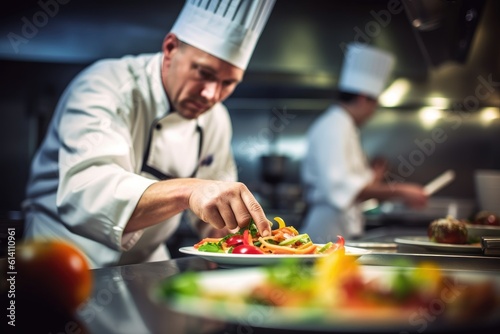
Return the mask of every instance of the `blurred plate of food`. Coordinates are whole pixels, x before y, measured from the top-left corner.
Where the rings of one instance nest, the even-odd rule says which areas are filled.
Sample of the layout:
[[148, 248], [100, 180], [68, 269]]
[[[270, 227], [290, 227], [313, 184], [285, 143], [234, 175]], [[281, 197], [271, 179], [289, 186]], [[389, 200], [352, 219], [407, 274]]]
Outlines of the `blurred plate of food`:
[[413, 246], [417, 246], [422, 247], [429, 251], [444, 252], [458, 253], [473, 254], [482, 254], [482, 249], [480, 243], [464, 244], [440, 243], [441, 242], [431, 241], [427, 236], [407, 236], [403, 237], [398, 237], [393, 240], [399, 245]]
[[273, 328], [308, 331], [346, 332], [359, 331], [381, 332], [394, 331], [421, 332], [425, 330], [451, 330], [475, 323], [483, 325], [499, 324], [499, 299], [500, 277], [472, 271], [446, 271], [429, 262], [412, 268], [390, 266], [362, 266], [351, 257], [333, 253], [309, 265], [297, 260], [289, 260], [272, 266], [221, 270], [205, 272], [187, 272], [173, 276], [159, 283], [153, 295], [158, 302], [165, 303], [176, 312], [243, 325], [249, 328]]
[[468, 233], [469, 239], [476, 240], [474, 241], [480, 240], [481, 237], [489, 237], [500, 236], [500, 220], [499, 216], [494, 213], [487, 211], [481, 211], [476, 214], [472, 220], [466, 222], [466, 226]]

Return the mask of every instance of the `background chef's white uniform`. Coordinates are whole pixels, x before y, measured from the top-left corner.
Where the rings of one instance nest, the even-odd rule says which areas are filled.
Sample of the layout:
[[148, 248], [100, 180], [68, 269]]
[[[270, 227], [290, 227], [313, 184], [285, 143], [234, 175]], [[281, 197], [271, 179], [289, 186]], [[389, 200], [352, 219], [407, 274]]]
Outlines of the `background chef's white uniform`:
[[374, 176], [360, 144], [359, 131], [351, 117], [343, 108], [335, 105], [329, 108], [311, 127], [308, 132], [308, 146], [302, 167], [302, 177], [305, 188], [305, 195], [309, 206], [302, 231], [309, 234], [312, 240], [319, 243], [325, 243], [329, 241], [336, 241], [338, 234], [347, 239], [361, 234], [364, 230], [364, 219], [360, 207], [353, 201], [357, 195], [368, 183], [372, 181]]
[[[373, 181], [374, 175], [361, 146], [359, 130], [352, 117], [348, 112], [338, 105], [333, 105], [313, 123], [308, 132], [308, 145], [303, 162], [301, 173], [308, 209], [302, 229], [304, 233], [308, 233], [314, 242], [323, 243], [336, 240], [337, 235], [341, 235], [347, 240], [361, 235], [364, 231], [365, 221], [360, 204], [355, 199], [363, 188]], [[340, 74], [338, 87], [339, 91], [354, 94], [360, 94], [377, 99], [385, 86], [394, 64], [394, 56], [385, 51], [369, 45], [355, 42], [348, 45]]]
[[[97, 62], [74, 79], [59, 102], [45, 139], [35, 157], [27, 189], [25, 234], [27, 238], [44, 236], [70, 240], [86, 253], [93, 267], [99, 267], [116, 264], [163, 260], [170, 258], [164, 241], [175, 231], [181, 218], [179, 214], [157, 225], [132, 233], [124, 234], [123, 230], [144, 190], [159, 179], [143, 171], [143, 162], [164, 174], [176, 177], [189, 177], [197, 168], [196, 177], [208, 179], [236, 180], [236, 169], [230, 146], [232, 130], [228, 112], [222, 104], [218, 104], [195, 120], [184, 119], [171, 110], [161, 79], [161, 68], [162, 54], [158, 53]], [[203, 146], [199, 152], [200, 134], [204, 137]]]

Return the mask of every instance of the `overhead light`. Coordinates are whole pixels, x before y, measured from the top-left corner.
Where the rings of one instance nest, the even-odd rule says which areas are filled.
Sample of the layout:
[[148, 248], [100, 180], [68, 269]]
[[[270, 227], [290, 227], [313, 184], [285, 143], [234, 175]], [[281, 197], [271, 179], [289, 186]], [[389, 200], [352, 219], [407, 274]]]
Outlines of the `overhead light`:
[[443, 111], [434, 107], [424, 107], [419, 110], [419, 117], [421, 121], [424, 126], [429, 127], [433, 126], [439, 119], [443, 118]]
[[410, 82], [406, 79], [397, 79], [381, 94], [378, 101], [381, 106], [386, 107], [394, 107], [398, 105], [403, 99], [410, 89]]
[[427, 103], [428, 105], [438, 109], [442, 109], [443, 110], [448, 108], [449, 104], [449, 103], [448, 99], [441, 97], [430, 97], [427, 99]]
[[500, 112], [499, 108], [491, 107], [487, 108], [485, 108], [481, 110], [479, 117], [483, 123], [490, 123], [492, 120], [500, 118]]

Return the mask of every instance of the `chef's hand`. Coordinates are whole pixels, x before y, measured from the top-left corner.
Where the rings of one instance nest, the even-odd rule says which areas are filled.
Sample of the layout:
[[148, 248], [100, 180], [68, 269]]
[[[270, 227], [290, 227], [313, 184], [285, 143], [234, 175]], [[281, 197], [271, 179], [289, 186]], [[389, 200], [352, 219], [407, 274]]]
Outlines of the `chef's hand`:
[[402, 183], [398, 184], [396, 190], [399, 196], [407, 206], [418, 209], [423, 208], [427, 205], [428, 197], [423, 187], [420, 185], [412, 183]]
[[248, 225], [252, 217], [262, 237], [270, 235], [270, 225], [261, 206], [257, 201], [249, 190], [243, 183], [237, 182], [216, 181], [208, 180], [200, 180], [193, 189], [189, 198], [189, 208], [202, 220], [210, 224], [218, 229], [227, 228], [231, 230], [240, 227], [244, 227]]
[[388, 169], [388, 165], [387, 160], [382, 157], [375, 157], [371, 162], [371, 166], [374, 176], [374, 182], [382, 182], [384, 179], [385, 173], [386, 173]]

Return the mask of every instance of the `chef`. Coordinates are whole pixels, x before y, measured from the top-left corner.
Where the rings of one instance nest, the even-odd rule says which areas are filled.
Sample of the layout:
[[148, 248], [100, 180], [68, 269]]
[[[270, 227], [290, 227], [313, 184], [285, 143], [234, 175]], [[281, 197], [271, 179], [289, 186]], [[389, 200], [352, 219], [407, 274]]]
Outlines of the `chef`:
[[379, 200], [399, 199], [410, 207], [419, 208], [425, 206], [428, 197], [420, 185], [407, 183], [384, 183], [385, 165], [379, 163], [372, 167], [367, 160], [361, 146], [359, 129], [375, 112], [377, 105], [377, 99], [385, 86], [394, 64], [394, 57], [386, 51], [361, 43], [350, 43], [347, 48], [338, 84], [338, 103], [331, 106], [311, 124], [307, 137], [308, 144], [301, 171], [301, 175], [308, 208], [302, 232], [308, 233], [313, 241], [322, 242], [335, 241], [338, 234], [349, 240], [362, 236], [364, 229], [364, 218], [360, 202], [373, 198]]
[[232, 130], [228, 112], [221, 102], [229, 96], [240, 82], [258, 40], [274, 5], [274, 0], [223, 0], [219, 1], [187, 1], [171, 30], [164, 39], [161, 52], [99, 61], [83, 71], [71, 82], [61, 97], [45, 138], [34, 158], [23, 205], [26, 215], [25, 238], [58, 238], [70, 241], [85, 252], [93, 268], [115, 265], [164, 260], [170, 258], [165, 242], [177, 228], [183, 212], [190, 211], [203, 222], [202, 226], [224, 231], [246, 226], [252, 218], [263, 236], [270, 233], [269, 223], [261, 207], [246, 186], [236, 181], [237, 175], [231, 148]]

